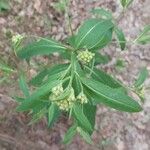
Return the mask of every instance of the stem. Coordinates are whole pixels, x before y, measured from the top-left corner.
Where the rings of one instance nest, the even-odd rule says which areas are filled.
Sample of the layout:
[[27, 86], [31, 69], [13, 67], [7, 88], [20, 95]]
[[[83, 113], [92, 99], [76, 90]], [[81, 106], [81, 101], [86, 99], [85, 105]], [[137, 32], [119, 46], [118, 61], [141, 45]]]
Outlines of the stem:
[[[70, 18], [69, 11], [69, 5], [70, 1], [69, 0], [65, 0], [65, 4], [66, 8], [65, 15], [67, 18], [68, 23], [68, 27], [70, 31], [72, 37], [74, 35], [73, 32], [73, 31]], [[68, 5], [67, 3], [68, 1]]]

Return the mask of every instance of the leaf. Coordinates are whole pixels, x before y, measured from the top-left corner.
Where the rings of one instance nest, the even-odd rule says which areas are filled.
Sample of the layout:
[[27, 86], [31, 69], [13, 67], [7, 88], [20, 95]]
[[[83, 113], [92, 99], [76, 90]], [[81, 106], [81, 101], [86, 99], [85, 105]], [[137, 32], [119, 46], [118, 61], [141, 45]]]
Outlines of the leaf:
[[115, 31], [119, 44], [121, 48], [121, 50], [124, 50], [126, 46], [126, 41], [125, 36], [123, 32], [120, 28], [116, 27], [115, 26]]
[[15, 97], [11, 97], [17, 102], [21, 102], [25, 100], [25, 98], [20, 98], [22, 97], [13, 96]]
[[23, 74], [21, 74], [19, 80], [19, 84], [20, 88], [25, 96], [26, 97], [28, 98], [29, 96], [29, 91], [28, 86], [26, 82], [25, 78]]
[[135, 41], [140, 44], [146, 44], [150, 43], [150, 25], [148, 25], [144, 27], [143, 32], [142, 30], [140, 34]]
[[107, 64], [110, 60], [109, 56], [107, 55], [103, 55], [97, 52], [95, 55], [95, 65], [102, 64]]
[[[97, 107], [89, 104], [85, 104], [83, 107], [83, 111], [85, 115], [89, 121], [92, 126], [92, 128], [94, 131], [95, 123], [96, 109], [96, 108]], [[89, 110], [90, 110], [90, 111], [89, 112]]]
[[65, 144], [70, 144], [71, 141], [75, 135], [76, 134], [77, 124], [76, 123], [71, 127], [70, 127], [64, 137], [63, 142]]
[[112, 36], [112, 30], [114, 26], [112, 22], [110, 20], [98, 19], [90, 19], [86, 21], [85, 21], [83, 25], [79, 28], [78, 33], [76, 36], [76, 47], [77, 49], [81, 48], [94, 49], [98, 49], [103, 47], [108, 44], [111, 40]]
[[44, 80], [47, 76], [52, 77], [50, 76], [55, 75], [55, 77], [57, 77], [59, 73], [59, 76], [61, 72], [66, 70], [69, 65], [67, 64], [62, 64], [60, 65], [55, 65], [49, 68], [46, 68], [44, 69], [30, 80], [30, 84], [34, 85], [35, 86], [40, 86], [44, 81]]
[[127, 3], [128, 0], [120, 0], [121, 2], [122, 7], [125, 7]]
[[133, 1], [134, 0], [120, 0], [121, 2], [122, 7], [125, 8], [129, 7], [130, 5]]
[[36, 99], [39, 98], [39, 97], [44, 95], [50, 92], [52, 88], [58, 85], [58, 84], [62, 81], [58, 80], [51, 81], [51, 78], [49, 81], [40, 87], [35, 91], [33, 92], [29, 99], [30, 100]]
[[37, 112], [39, 113], [35, 113], [32, 117], [32, 119], [28, 125], [31, 125], [37, 122], [42, 119], [45, 115], [47, 111], [46, 107], [45, 107], [39, 111]]
[[104, 84], [113, 88], [118, 88], [122, 87], [122, 83], [121, 85], [120, 81], [118, 81], [108, 74], [101, 70], [96, 68], [94, 68], [91, 76], [93, 79], [98, 81]]
[[88, 132], [84, 131], [81, 127], [77, 127], [77, 130], [79, 133], [87, 143], [92, 144], [93, 144], [93, 140], [92, 142], [91, 137]]
[[17, 53], [18, 57], [20, 57], [22, 59], [27, 59], [34, 56], [41, 55], [46, 55], [51, 54], [55, 52], [57, 52], [61, 53], [65, 52], [66, 49], [65, 46], [64, 46], [56, 41], [49, 39], [41, 39], [36, 41], [35, 41], [23, 47], [18, 49], [16, 53]]
[[57, 105], [54, 103], [52, 103], [49, 108], [48, 113], [48, 126], [51, 127], [59, 116], [60, 114], [60, 112]]
[[17, 107], [17, 111], [26, 111], [31, 109], [36, 105], [38, 105], [42, 103], [40, 100], [41, 96], [45, 95], [50, 92], [52, 88], [60, 83], [61, 81], [56, 80], [54, 81], [50, 81], [45, 84], [37, 89], [38, 90], [34, 91], [30, 97], [22, 102], [20, 106]]
[[76, 96], [78, 96], [79, 95], [81, 91], [81, 87], [80, 82], [76, 74], [73, 79], [73, 84], [72, 85]]
[[87, 131], [90, 133], [93, 132], [92, 126], [87, 118], [84, 114], [82, 110], [82, 109], [81, 105], [77, 104], [74, 104], [73, 109], [73, 114], [74, 116], [77, 121], [77, 123]]
[[40, 107], [38, 106], [45, 104], [43, 105], [48, 105], [46, 104], [48, 103], [38, 99], [37, 101], [37, 99], [31, 100], [30, 101], [26, 99], [22, 101], [20, 105], [16, 108], [16, 111], [20, 112], [27, 111], [31, 110], [37, 107]]
[[91, 13], [95, 15], [101, 15], [99, 16], [104, 17], [104, 19], [112, 19], [112, 13], [111, 12], [106, 10], [102, 8], [95, 8], [97, 9], [93, 9], [92, 8]]
[[4, 63], [0, 61], [0, 70], [2, 70], [3, 72], [10, 73], [15, 71], [11, 68], [11, 67]]
[[142, 68], [137, 79], [134, 84], [135, 87], [139, 87], [142, 86], [142, 85], [147, 78], [148, 76], [148, 70], [146, 68]]
[[132, 4], [133, 0], [128, 0], [128, 2], [126, 6], [127, 7], [128, 7]]
[[67, 39], [67, 41], [69, 44], [71, 46], [75, 48], [76, 46], [75, 39], [76, 41], [76, 36], [74, 35], [70, 37]]
[[82, 80], [83, 84], [91, 90], [95, 95], [99, 96], [99, 100], [101, 104], [102, 103], [109, 106], [110, 107], [114, 108], [121, 111], [132, 112], [138, 112], [142, 110], [141, 106], [135, 101], [130, 97], [124, 93], [120, 90], [116, 89], [112, 89], [112, 88], [92, 79], [86, 79], [82, 78]]
[[0, 11], [6, 11], [10, 9], [10, 4], [9, 6], [8, 0], [0, 0]]

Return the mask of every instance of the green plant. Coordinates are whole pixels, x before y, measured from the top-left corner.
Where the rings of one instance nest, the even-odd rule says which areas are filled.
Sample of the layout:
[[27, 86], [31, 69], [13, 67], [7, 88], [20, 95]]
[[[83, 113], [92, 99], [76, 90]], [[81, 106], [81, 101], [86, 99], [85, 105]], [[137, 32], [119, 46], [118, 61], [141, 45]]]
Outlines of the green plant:
[[143, 83], [147, 76], [147, 72], [145, 68], [140, 74], [133, 87], [128, 87], [124, 85], [119, 81], [113, 78], [102, 70], [96, 68], [96, 65], [103, 59], [98, 59], [98, 57], [108, 59], [97, 52], [101, 49], [105, 47], [112, 42], [114, 35], [120, 46], [121, 50], [125, 50], [126, 44], [127, 43], [123, 32], [117, 25], [116, 19], [114, 19], [111, 13], [101, 8], [91, 10], [96, 17], [87, 20], [79, 27], [78, 31], [74, 34], [71, 27], [71, 24], [69, 25], [72, 35], [68, 38], [66, 43], [62, 43], [48, 38], [34, 37], [36, 39], [29, 43], [23, 42], [29, 37], [18, 35], [12, 38], [16, 54], [20, 59], [25, 59], [29, 64], [31, 57], [41, 55], [50, 55], [55, 52], [59, 53], [61, 57], [68, 60], [68, 63], [55, 65], [51, 67], [46, 67], [29, 81], [29, 85], [34, 86], [35, 91], [30, 92], [25, 76], [21, 74], [19, 81], [19, 85], [25, 97], [16, 97], [16, 100], [21, 104], [17, 107], [17, 111], [30, 111], [33, 116], [31, 123], [33, 123], [46, 116], [50, 128], [59, 117], [61, 112], [65, 112], [66, 116], [73, 118], [73, 125], [68, 130], [64, 138], [64, 143], [69, 143], [76, 133], [77, 131], [88, 143], [92, 144], [91, 135], [94, 130], [95, 123], [96, 105], [100, 103], [120, 111], [123, 111], [132, 113], [141, 111], [142, 107], [133, 98], [128, 95], [129, 92], [135, 92], [140, 97], [139, 93], [136, 89], [143, 87]]
[[10, 9], [9, 0], [0, 0], [0, 12], [4, 11], [8, 11]]

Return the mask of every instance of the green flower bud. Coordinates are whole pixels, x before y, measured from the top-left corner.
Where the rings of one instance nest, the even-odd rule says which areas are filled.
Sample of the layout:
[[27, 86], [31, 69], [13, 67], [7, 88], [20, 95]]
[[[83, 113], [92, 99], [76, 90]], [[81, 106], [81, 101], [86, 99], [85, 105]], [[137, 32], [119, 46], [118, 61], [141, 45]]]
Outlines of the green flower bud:
[[65, 99], [61, 100], [57, 100], [57, 97], [61, 95], [63, 92], [63, 88], [61, 84], [57, 86], [52, 89], [52, 94], [50, 96], [50, 100], [51, 100], [58, 105], [59, 108], [64, 111], [68, 111], [73, 105], [73, 104], [76, 99], [75, 100], [74, 89], [72, 88], [70, 89], [70, 93], [68, 97]]
[[92, 60], [95, 55], [94, 53], [90, 52], [87, 50], [79, 52], [79, 54], [77, 56], [78, 60], [82, 62], [83, 64], [87, 64], [88, 63]]
[[61, 95], [63, 93], [63, 89], [62, 84], [61, 84], [57, 86], [52, 88], [52, 92], [56, 97]]
[[88, 103], [88, 100], [86, 96], [82, 91], [77, 97], [77, 99], [82, 103], [80, 104]]

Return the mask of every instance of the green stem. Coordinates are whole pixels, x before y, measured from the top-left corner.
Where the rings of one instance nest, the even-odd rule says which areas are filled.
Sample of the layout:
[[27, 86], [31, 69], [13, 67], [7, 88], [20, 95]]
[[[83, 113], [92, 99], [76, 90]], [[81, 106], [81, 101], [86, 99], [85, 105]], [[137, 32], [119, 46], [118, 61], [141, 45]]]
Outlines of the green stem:
[[71, 36], [73, 36], [74, 35], [72, 27], [70, 18], [69, 13], [69, 5], [70, 1], [69, 0], [65, 0], [66, 9], [65, 14], [67, 18], [69, 30], [70, 30]]

